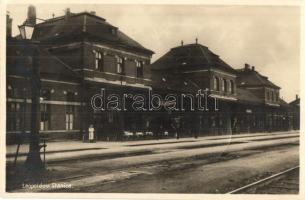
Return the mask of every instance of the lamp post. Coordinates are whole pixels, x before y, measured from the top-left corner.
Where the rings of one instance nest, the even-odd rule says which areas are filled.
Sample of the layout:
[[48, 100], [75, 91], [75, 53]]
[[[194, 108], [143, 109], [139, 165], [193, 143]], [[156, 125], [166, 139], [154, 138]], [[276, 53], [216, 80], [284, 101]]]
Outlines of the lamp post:
[[34, 29], [34, 26], [28, 23], [27, 22], [26, 20], [22, 25], [18, 26], [20, 33], [22, 39], [25, 40], [30, 40], [32, 37]]
[[32, 100], [31, 108], [31, 126], [29, 150], [25, 164], [26, 168], [30, 170], [35, 171], [44, 169], [44, 165], [41, 159], [40, 154], [40, 148], [43, 146], [40, 146], [39, 130], [40, 116], [40, 91], [41, 87], [40, 76], [40, 71], [38, 61], [39, 50], [35, 44], [35, 42], [31, 41], [34, 28], [34, 26], [30, 24], [26, 22], [19, 26], [20, 33], [22, 40], [22, 44], [24, 47], [24, 53], [28, 60], [26, 64], [28, 68], [28, 77], [30, 81], [31, 95], [31, 102]]

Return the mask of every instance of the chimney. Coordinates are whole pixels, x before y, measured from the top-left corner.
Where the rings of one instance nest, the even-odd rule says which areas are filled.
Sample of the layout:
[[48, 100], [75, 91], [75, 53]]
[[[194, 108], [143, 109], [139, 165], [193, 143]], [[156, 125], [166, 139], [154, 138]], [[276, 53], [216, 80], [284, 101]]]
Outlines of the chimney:
[[7, 36], [5, 37], [12, 37], [12, 18], [10, 18], [9, 13], [7, 13], [6, 18], [6, 32]]
[[250, 69], [250, 65], [246, 63], [245, 64], [245, 70], [249, 70]]
[[252, 71], [255, 71], [255, 66], [252, 66]]
[[181, 40], [181, 46], [183, 46], [183, 40]]
[[94, 11], [90, 11], [90, 14], [95, 15], [96, 15], [96, 12]]
[[27, 25], [30, 25], [35, 26], [36, 24], [36, 10], [35, 6], [31, 5], [28, 7], [27, 19], [26, 21]]
[[66, 8], [65, 11], [65, 20], [68, 20], [71, 14], [70, 9], [71, 8]]
[[297, 99], [298, 101], [299, 97], [296, 93], [296, 101]]
[[198, 38], [196, 38], [195, 41], [196, 44], [198, 44]]

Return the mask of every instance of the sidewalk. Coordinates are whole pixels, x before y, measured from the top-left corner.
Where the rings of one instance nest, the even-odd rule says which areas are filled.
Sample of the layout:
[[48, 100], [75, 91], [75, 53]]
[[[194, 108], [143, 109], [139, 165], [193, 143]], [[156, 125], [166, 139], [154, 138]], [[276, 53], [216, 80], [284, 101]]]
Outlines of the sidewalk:
[[[122, 153], [127, 154], [132, 154], [143, 153], [158, 149], [166, 149], [186, 147], [192, 148], [192, 146], [201, 145], [207, 146], [212, 144], [212, 146], [230, 144], [232, 139], [237, 142], [248, 140], [254, 137], [261, 138], [286, 137], [288, 133], [290, 136], [299, 135], [298, 131], [291, 131], [289, 132], [258, 133], [231, 135], [211, 136], [201, 137], [197, 139], [193, 138], [182, 138], [178, 140], [173, 138], [170, 139], [135, 141], [113, 142], [99, 141], [95, 143], [84, 143], [81, 141], [71, 141], [51, 142], [47, 143], [46, 154], [46, 158], [47, 162], [51, 162], [69, 160], [101, 156], [117, 156]], [[17, 145], [7, 145], [6, 152], [7, 162], [12, 162], [16, 153]], [[29, 148], [28, 144], [20, 145], [18, 161], [24, 161]]]

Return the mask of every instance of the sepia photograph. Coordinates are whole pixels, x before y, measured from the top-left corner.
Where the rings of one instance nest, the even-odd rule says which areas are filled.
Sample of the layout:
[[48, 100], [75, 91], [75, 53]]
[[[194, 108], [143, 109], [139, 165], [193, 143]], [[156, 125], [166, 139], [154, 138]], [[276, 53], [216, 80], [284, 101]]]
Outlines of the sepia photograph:
[[5, 89], [2, 97], [5, 104], [0, 116], [4, 118], [4, 127], [1, 127], [4, 146], [5, 193], [12, 194], [64, 193], [153, 194], [233, 194], [300, 195], [300, 148], [301, 50], [301, 4], [279, 5], [215, 4], [147, 3], [140, 4], [132, 3], [75, 3], [67, 1], [60, 3], [36, 2], [19, 3], [7, 1], [5, 6], [6, 16], [6, 28], [4, 62], [2, 78]]

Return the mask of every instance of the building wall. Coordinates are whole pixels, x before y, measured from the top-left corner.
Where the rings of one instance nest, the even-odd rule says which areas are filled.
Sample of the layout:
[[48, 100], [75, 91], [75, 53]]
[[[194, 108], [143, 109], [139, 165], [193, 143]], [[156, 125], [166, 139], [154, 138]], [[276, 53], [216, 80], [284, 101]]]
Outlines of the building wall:
[[[69, 134], [73, 134], [78, 138], [80, 130], [80, 107], [83, 106], [80, 95], [79, 86], [74, 83], [69, 84], [43, 78], [41, 86], [41, 98], [40, 105], [40, 126], [41, 128], [40, 133], [46, 137], [53, 138], [55, 137], [60, 138], [65, 137]], [[17, 134], [30, 132], [31, 114], [31, 93], [28, 81], [20, 76], [8, 76], [7, 79], [7, 118], [8, 116], [7, 125], [8, 140]], [[73, 124], [68, 128], [66, 127], [67, 121], [66, 116], [69, 111], [68, 107], [73, 109], [73, 116], [69, 119], [73, 118], [70, 123]], [[46, 91], [50, 91], [49, 98], [45, 98], [43, 92]], [[73, 100], [68, 99], [67, 96], [69, 92], [74, 94], [73, 96]]]
[[[224, 72], [212, 71], [210, 74], [210, 82], [211, 86], [210, 88], [214, 93], [227, 96], [234, 96], [236, 93], [236, 77], [232, 74], [228, 74], [230, 73]], [[224, 85], [223, 82], [224, 78], [227, 82], [227, 86], [229, 87], [230, 85], [229, 81], [233, 81], [233, 92], [230, 91], [228, 87], [226, 93], [223, 89]], [[215, 90], [215, 83], [214, 78], [217, 77], [219, 78], [219, 91]]]
[[148, 69], [148, 65], [150, 62], [150, 57], [149, 55], [145, 55], [141, 53], [133, 52], [125, 50], [120, 49], [116, 49], [108, 46], [91, 43], [86, 42], [83, 47], [84, 49], [84, 53], [83, 57], [84, 61], [84, 66], [89, 69], [95, 70], [95, 58], [93, 50], [102, 53], [103, 57], [103, 72], [113, 73], [117, 73], [117, 57], [122, 57], [124, 60], [125, 67], [125, 71], [124, 75], [132, 77], [137, 78], [136, 67], [136, 61], [143, 62], [144, 73], [143, 74], [143, 78], [149, 78], [150, 76], [150, 70]]

